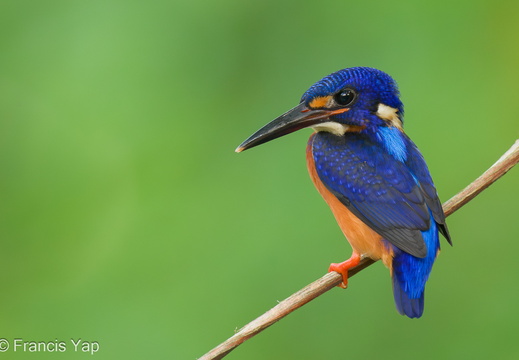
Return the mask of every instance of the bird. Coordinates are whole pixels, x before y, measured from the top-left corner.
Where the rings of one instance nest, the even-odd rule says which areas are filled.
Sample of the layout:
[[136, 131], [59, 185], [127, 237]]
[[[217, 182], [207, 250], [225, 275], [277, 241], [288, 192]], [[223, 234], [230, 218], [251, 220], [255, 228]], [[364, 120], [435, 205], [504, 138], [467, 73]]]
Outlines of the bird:
[[304, 128], [312, 128], [314, 132], [309, 139], [306, 150], [306, 161], [310, 176], [315, 186], [330, 208], [339, 226], [352, 248], [352, 257], [341, 263], [332, 263], [328, 269], [342, 275], [341, 287], [346, 288], [348, 283], [348, 271], [359, 264], [360, 260], [365, 257], [381, 261], [390, 271], [395, 304], [399, 313], [410, 318], [419, 318], [423, 315], [425, 286], [440, 249], [439, 232], [452, 245], [451, 239], [440, 200], [424, 158], [417, 147], [404, 131], [404, 110], [397, 84], [390, 75], [380, 70], [369, 67], [353, 67], [343, 69], [326, 76], [314, 84], [302, 95], [299, 104], [261, 128], [239, 145], [235, 152], [240, 152]]

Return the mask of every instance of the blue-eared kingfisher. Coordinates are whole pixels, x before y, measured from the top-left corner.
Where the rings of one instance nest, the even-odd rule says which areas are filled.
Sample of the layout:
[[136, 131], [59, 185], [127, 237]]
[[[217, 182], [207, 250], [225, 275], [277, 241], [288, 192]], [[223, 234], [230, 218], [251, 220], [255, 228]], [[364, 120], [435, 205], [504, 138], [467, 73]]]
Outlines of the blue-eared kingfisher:
[[342, 274], [343, 280], [341, 287], [347, 287], [348, 270], [359, 264], [361, 257], [369, 257], [375, 260], [381, 260], [390, 271], [396, 307], [400, 314], [416, 319], [423, 314], [425, 285], [440, 249], [439, 231], [452, 246], [441, 203], [425, 161], [419, 150], [403, 130], [403, 120], [404, 110], [395, 81], [387, 74], [377, 69], [366, 67], [355, 67], [340, 70], [325, 77], [310, 87], [303, 95], [298, 105], [269, 123], [249, 137], [237, 148], [236, 153], [304, 128], [312, 128], [314, 132], [309, 139], [306, 152], [307, 167], [314, 185], [330, 207], [342, 231], [352, 247], [353, 253], [349, 259], [339, 264], [331, 264], [329, 270]]

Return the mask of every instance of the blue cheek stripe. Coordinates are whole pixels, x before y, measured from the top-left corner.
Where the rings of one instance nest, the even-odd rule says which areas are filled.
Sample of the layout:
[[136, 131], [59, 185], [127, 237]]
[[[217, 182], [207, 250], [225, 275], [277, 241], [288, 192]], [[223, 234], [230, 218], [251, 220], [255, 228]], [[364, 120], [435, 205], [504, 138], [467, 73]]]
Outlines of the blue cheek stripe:
[[382, 127], [378, 129], [376, 135], [377, 137], [383, 145], [386, 150], [398, 160], [402, 162], [406, 162], [407, 158], [407, 149], [405, 140], [404, 136], [400, 130], [395, 127]]

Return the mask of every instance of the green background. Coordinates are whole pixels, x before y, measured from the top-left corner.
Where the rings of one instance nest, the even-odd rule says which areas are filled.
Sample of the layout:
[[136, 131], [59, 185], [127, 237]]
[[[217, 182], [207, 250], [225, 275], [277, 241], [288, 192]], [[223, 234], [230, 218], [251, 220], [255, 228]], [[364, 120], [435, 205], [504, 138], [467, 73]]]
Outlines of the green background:
[[[518, 138], [519, 54], [519, 1], [245, 1], [233, 0], [207, 1], [0, 1], [0, 338], [28, 341], [67, 341], [66, 353], [0, 352], [0, 359], [81, 358], [91, 355], [73, 352], [70, 338], [101, 343], [96, 359], [195, 359], [231, 335], [234, 331], [325, 272], [330, 262], [345, 260], [352, 251], [307, 175], [304, 153], [309, 129], [238, 155], [233, 152], [237, 145], [260, 126], [297, 104], [302, 93], [319, 78], [347, 66], [373, 66], [388, 72], [398, 81], [406, 109], [406, 130], [426, 157], [442, 200], [447, 200], [488, 168]], [[347, 292], [336, 288], [230, 353], [228, 359], [352, 359], [356, 358], [415, 359], [518, 359], [519, 289], [517, 190], [519, 173], [516, 169], [448, 220], [455, 247], [444, 246], [428, 285], [425, 315], [419, 320], [404, 319], [394, 308], [388, 271], [379, 263], [353, 279]]]

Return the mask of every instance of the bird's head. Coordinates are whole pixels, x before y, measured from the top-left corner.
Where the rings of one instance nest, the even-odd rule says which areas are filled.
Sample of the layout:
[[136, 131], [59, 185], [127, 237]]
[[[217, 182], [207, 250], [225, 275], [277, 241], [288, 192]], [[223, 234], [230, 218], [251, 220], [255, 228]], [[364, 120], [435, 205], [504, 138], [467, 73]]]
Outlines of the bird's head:
[[375, 130], [379, 127], [393, 126], [402, 129], [403, 113], [403, 105], [399, 98], [398, 88], [394, 80], [387, 74], [377, 69], [365, 67], [356, 67], [340, 70], [325, 77], [310, 87], [303, 95], [299, 104], [295, 107], [266, 125], [243, 142], [235, 151], [240, 152], [303, 128], [311, 127], [317, 131], [327, 131], [340, 136], [351, 131]]

